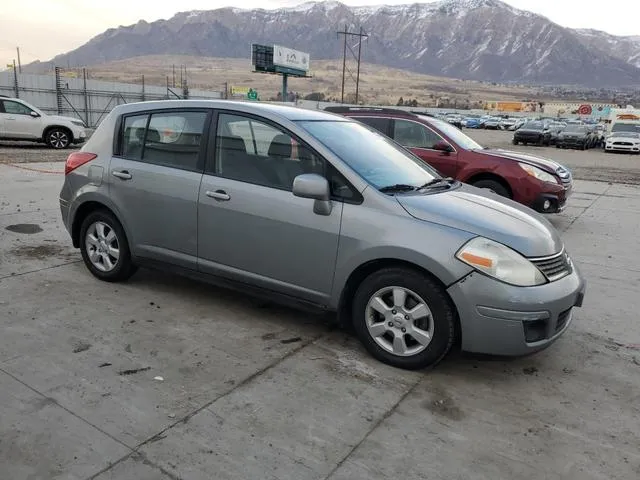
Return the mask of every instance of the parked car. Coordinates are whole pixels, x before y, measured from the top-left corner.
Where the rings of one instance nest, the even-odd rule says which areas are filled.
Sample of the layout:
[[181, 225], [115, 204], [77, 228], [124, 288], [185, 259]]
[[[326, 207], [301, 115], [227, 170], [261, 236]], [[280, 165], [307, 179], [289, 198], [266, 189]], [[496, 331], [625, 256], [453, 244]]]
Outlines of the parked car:
[[[118, 105], [110, 112], [81, 151], [68, 156], [60, 199], [62, 218], [90, 273], [104, 281], [124, 281], [140, 266], [150, 265], [235, 288], [246, 295], [259, 294], [285, 302], [339, 313], [341, 320], [352, 322], [361, 341], [374, 357], [396, 367], [419, 368], [438, 363], [459, 337], [463, 350], [493, 354], [520, 355], [543, 349], [564, 333], [571, 323], [573, 308], [582, 305], [585, 288], [583, 277], [568, 256], [559, 233], [545, 218], [514, 202], [441, 176], [401, 146], [359, 122], [327, 113], [284, 106], [241, 102], [175, 100]], [[445, 122], [440, 122], [453, 132], [460, 131]]]
[[519, 118], [521, 119], [517, 119], [513, 126], [512, 126], [507, 130], [513, 131], [517, 130], [520, 128], [529, 121], [527, 118]]
[[553, 161], [523, 153], [486, 149], [462, 132], [439, 120], [418, 115], [412, 115], [400, 110], [378, 108], [328, 107], [327, 110], [357, 119], [390, 137], [443, 174], [478, 187], [489, 189], [500, 195], [514, 200], [543, 213], [555, 213], [563, 210], [572, 189], [572, 176], [565, 167]]
[[481, 128], [481, 124], [482, 120], [480, 115], [471, 115], [464, 118], [462, 123], [464, 127], [474, 129]]
[[620, 132], [615, 132], [606, 139], [605, 148], [605, 153], [616, 152], [640, 153], [640, 132], [626, 132], [622, 131]]
[[595, 127], [594, 136], [596, 137], [597, 141], [597, 147], [602, 146], [604, 149], [607, 132], [606, 131], [606, 126], [603, 124], [596, 124]]
[[543, 145], [550, 145], [551, 134], [546, 122], [537, 120], [535, 121], [530, 121], [526, 123], [514, 132], [513, 142], [514, 146], [520, 143], [524, 145], [530, 144]]
[[590, 148], [593, 141], [590, 130], [586, 125], [568, 124], [566, 128], [559, 134], [556, 143], [556, 148], [576, 148], [582, 150]]
[[46, 143], [50, 148], [63, 149], [73, 144], [79, 144], [84, 142], [86, 138], [85, 124], [77, 118], [46, 114], [39, 109], [22, 100], [16, 98], [0, 97], [0, 140], [27, 141]]
[[483, 125], [485, 129], [491, 129], [495, 130], [499, 129], [499, 126], [502, 119], [498, 117], [491, 117], [487, 119], [486, 119]]
[[566, 123], [556, 122], [551, 122], [546, 126], [549, 130], [550, 136], [549, 142], [551, 146], [556, 143], [558, 136], [566, 127]]
[[512, 117], [508, 117], [500, 120], [499, 125], [498, 123], [498, 128], [502, 130], [508, 130], [516, 124], [517, 120], [517, 119]]
[[458, 115], [450, 115], [446, 117], [446, 121], [461, 130], [463, 126], [462, 122], [462, 118]]

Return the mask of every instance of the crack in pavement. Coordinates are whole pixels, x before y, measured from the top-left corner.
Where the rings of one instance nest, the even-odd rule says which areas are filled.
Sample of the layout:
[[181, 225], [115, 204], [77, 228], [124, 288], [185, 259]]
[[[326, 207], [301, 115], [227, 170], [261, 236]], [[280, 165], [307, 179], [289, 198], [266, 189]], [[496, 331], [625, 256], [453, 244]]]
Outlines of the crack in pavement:
[[351, 456], [369, 437], [376, 429], [395, 412], [397, 408], [416, 388], [421, 382], [425, 380], [426, 375], [419, 378], [398, 400], [391, 408], [382, 415], [378, 421], [374, 423], [370, 429], [365, 434], [360, 441], [357, 442], [338, 463], [324, 478], [324, 480], [329, 480]]
[[132, 451], [95, 474], [87, 478], [87, 480], [93, 480], [104, 473], [136, 454], [142, 455], [150, 465], [156, 467], [164, 474], [173, 480], [180, 479], [162, 467], [147, 459], [145, 454], [139, 450], [147, 445], [162, 438], [164, 434], [178, 425], [187, 423], [191, 418], [232, 393], [256, 379], [260, 377], [270, 369], [274, 368], [306, 347], [317, 342], [329, 333], [322, 333], [304, 342], [283, 356], [273, 361], [247, 377], [227, 391], [222, 393], [203, 405], [197, 408], [183, 417], [175, 421], [157, 433], [132, 448], [128, 446]]
[[577, 220], [583, 216], [587, 211], [593, 207], [598, 200], [607, 194], [607, 192], [611, 189], [613, 185], [609, 185], [602, 194], [601, 194], [591, 202], [589, 206], [587, 207], [579, 214], [563, 229], [560, 231], [563, 233], [567, 232], [574, 224]]
[[15, 273], [3, 276], [0, 276], [0, 280], [8, 279], [28, 275], [33, 273], [37, 273], [43, 271], [57, 268], [74, 264], [82, 262], [82, 260], [76, 260], [72, 261], [53, 266], [43, 267], [39, 269], [19, 273]]

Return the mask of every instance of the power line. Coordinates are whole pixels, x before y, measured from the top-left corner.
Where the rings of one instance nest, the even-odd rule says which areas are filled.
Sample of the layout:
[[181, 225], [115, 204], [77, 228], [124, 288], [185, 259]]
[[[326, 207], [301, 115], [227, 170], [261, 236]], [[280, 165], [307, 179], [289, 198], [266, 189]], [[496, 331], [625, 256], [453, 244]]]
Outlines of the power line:
[[[362, 44], [363, 39], [367, 39], [369, 35], [364, 32], [362, 27], [360, 27], [359, 32], [350, 32], [346, 24], [344, 30], [337, 32], [338, 37], [343, 34], [344, 38], [343, 49], [343, 63], [342, 78], [341, 99], [341, 103], [344, 103], [345, 77], [347, 71], [356, 84], [355, 101], [356, 105], [358, 103], [359, 93], [359, 81]], [[357, 63], [357, 71], [355, 80], [353, 77], [353, 73], [346, 66], [347, 47]], [[347, 44], [347, 38], [358, 37], [358, 42], [352, 47]], [[358, 49], [357, 54], [352, 50], [357, 46]]]

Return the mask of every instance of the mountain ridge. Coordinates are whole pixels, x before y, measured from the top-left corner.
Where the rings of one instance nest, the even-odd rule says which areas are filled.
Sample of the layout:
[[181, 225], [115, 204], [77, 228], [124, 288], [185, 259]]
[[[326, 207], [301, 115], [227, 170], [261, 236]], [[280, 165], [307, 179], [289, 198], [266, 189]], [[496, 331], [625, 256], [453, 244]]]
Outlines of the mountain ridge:
[[[166, 54], [200, 55], [210, 57], [249, 58], [250, 43], [281, 44], [311, 53], [312, 67], [314, 59], [333, 59], [342, 57], [342, 42], [336, 38], [336, 32], [346, 25], [353, 30], [362, 26], [369, 36], [362, 55], [365, 61], [427, 74], [481, 81], [539, 84], [573, 84], [589, 86], [619, 86], [640, 85], [640, 41], [619, 37], [593, 30], [573, 30], [560, 26], [537, 14], [513, 7], [499, 0], [443, 0], [430, 3], [349, 7], [339, 2], [311, 2], [271, 10], [228, 7], [212, 10], [199, 10], [179, 12], [169, 19], [152, 22], [140, 21], [132, 25], [108, 29], [77, 49], [55, 57], [52, 61], [33, 64], [26, 68], [44, 68], [52, 64], [82, 66], [145, 55]], [[625, 46], [622, 54], [617, 44]]]

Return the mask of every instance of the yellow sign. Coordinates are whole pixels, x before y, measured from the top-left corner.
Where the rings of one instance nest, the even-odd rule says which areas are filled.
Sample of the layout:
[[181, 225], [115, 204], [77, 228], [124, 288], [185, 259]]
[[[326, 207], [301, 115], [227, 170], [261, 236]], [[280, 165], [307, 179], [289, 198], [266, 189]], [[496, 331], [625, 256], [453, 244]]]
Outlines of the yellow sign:
[[12, 69], [14, 68], [13, 64], [6, 64], [6, 66], [8, 69]]
[[70, 72], [63, 72], [62, 71], [61, 76], [66, 77], [73, 78], [77, 78], [77, 73], [72, 71], [68, 71]]
[[232, 96], [244, 96], [246, 97], [249, 92], [250, 88], [251, 87], [237, 86], [231, 86], [231, 88], [230, 92]]

